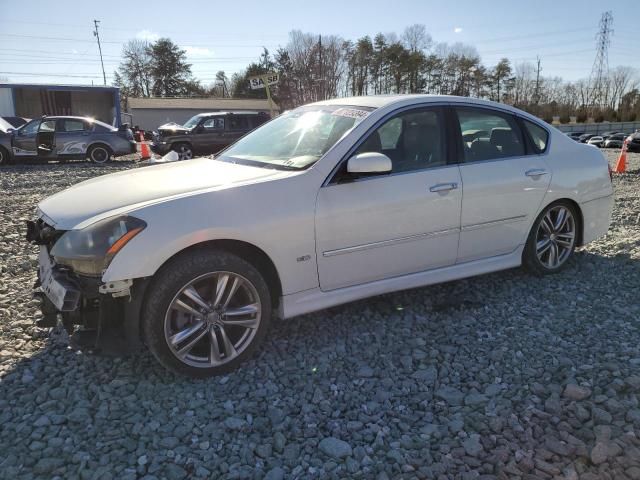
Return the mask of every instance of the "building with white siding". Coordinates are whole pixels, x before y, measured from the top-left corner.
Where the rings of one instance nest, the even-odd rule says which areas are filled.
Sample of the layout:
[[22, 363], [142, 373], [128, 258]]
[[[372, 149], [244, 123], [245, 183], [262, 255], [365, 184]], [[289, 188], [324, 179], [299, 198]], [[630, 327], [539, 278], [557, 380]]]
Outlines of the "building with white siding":
[[[239, 99], [217, 98], [128, 98], [125, 103], [126, 107], [124, 116], [127, 122], [144, 130], [155, 130], [158, 126], [171, 122], [182, 124], [195, 115], [206, 112], [227, 111], [246, 111], [270, 113], [270, 105], [266, 99]], [[274, 102], [273, 107], [274, 115], [279, 114], [279, 108]]]

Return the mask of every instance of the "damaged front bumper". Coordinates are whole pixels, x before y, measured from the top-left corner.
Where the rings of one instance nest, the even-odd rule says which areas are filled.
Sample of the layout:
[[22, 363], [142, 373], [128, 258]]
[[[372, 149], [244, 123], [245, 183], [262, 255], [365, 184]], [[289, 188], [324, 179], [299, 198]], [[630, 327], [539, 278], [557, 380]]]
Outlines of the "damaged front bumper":
[[59, 318], [70, 335], [72, 346], [84, 351], [112, 355], [123, 355], [136, 351], [141, 347], [139, 323], [142, 300], [148, 283], [146, 279], [128, 280], [104, 283], [100, 278], [78, 275], [69, 268], [55, 264], [49, 254], [51, 246], [57, 238], [52, 228], [40, 222], [29, 222], [27, 239], [33, 243], [39, 244], [41, 249], [38, 259], [38, 278], [34, 286], [34, 295], [39, 298], [42, 318], [36, 322], [38, 326], [46, 328], [56, 326]]

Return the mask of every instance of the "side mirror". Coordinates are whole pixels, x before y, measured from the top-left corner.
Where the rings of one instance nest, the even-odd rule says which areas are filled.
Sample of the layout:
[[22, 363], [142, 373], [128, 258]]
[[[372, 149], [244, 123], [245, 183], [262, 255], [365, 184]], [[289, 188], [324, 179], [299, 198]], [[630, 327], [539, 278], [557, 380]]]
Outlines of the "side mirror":
[[349, 159], [347, 165], [347, 172], [352, 173], [364, 174], [367, 173], [379, 173], [390, 172], [392, 169], [392, 162], [386, 155], [376, 152], [365, 152], [363, 153], [357, 154], [350, 158]]
[[203, 125], [198, 125], [195, 129], [195, 133], [201, 133], [205, 131], [203, 130], [205, 130]]

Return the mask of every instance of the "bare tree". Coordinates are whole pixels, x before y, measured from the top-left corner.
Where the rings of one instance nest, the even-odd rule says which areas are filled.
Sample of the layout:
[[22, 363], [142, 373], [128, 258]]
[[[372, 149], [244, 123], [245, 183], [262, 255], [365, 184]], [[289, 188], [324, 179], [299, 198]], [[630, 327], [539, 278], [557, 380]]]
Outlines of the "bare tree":
[[404, 45], [410, 52], [421, 52], [430, 49], [433, 45], [433, 38], [427, 33], [425, 25], [419, 24], [415, 24], [405, 28], [401, 38]]
[[624, 95], [629, 91], [634, 89], [638, 84], [638, 79], [634, 78], [637, 72], [632, 68], [627, 66], [619, 66], [612, 70], [609, 76], [608, 103], [610, 108], [614, 109], [618, 108]]
[[149, 45], [146, 41], [140, 40], [132, 40], [123, 45], [122, 56], [122, 60], [118, 68], [119, 80], [122, 84], [125, 95], [136, 97], [147, 97], [151, 95], [153, 80], [151, 73], [151, 66], [152, 58], [149, 52]]

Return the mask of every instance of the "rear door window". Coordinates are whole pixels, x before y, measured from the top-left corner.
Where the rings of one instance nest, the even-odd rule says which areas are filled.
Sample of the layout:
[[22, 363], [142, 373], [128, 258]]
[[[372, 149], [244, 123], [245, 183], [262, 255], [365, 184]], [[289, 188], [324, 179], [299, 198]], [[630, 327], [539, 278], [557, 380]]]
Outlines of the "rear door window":
[[455, 110], [458, 118], [462, 139], [465, 163], [521, 156], [525, 154], [522, 134], [514, 117], [509, 114], [489, 109], [468, 107], [456, 107]]
[[248, 129], [247, 115], [228, 115], [227, 120], [228, 130], [244, 130]]
[[68, 132], [70, 133], [75, 132], [82, 132], [85, 130], [86, 126], [84, 122], [80, 120], [76, 119], [64, 119], [61, 121], [60, 132]]
[[549, 135], [547, 130], [536, 124], [527, 120], [523, 120], [524, 125], [527, 132], [530, 137], [534, 150], [535, 154], [543, 153], [546, 149]]

